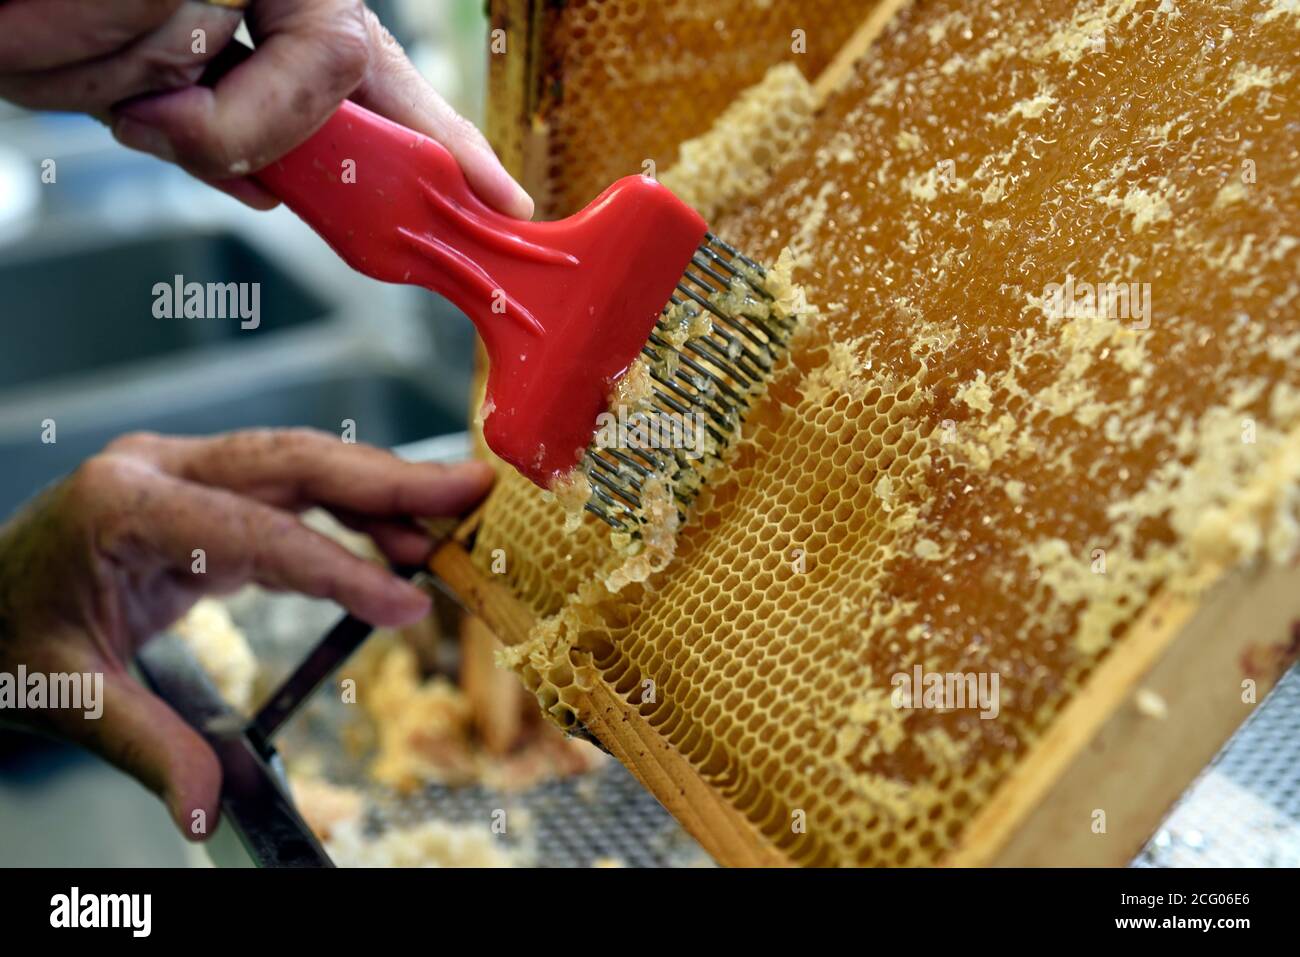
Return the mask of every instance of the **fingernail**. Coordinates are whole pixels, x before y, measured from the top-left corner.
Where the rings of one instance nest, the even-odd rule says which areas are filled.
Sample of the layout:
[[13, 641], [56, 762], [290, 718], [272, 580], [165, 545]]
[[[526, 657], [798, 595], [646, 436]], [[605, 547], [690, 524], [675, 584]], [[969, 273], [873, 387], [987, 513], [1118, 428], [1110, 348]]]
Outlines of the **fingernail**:
[[520, 219], [527, 220], [531, 219], [535, 210], [534, 200], [505, 168], [493, 150], [485, 144], [479, 149], [482, 160], [480, 166], [483, 171], [489, 173], [492, 181], [490, 189], [499, 199], [501, 211]]
[[405, 581], [399, 580], [403, 597], [401, 601], [404, 607], [402, 615], [409, 623], [420, 620], [430, 612], [432, 607], [432, 600], [428, 594], [417, 587]]
[[454, 464], [454, 473], [469, 480], [480, 482], [489, 481], [495, 477], [495, 472], [490, 464], [484, 461], [476, 459], [471, 459]]
[[164, 803], [179, 830], [188, 836], [189, 819], [181, 795], [173, 788], [168, 786], [161, 796]]
[[175, 151], [170, 141], [160, 130], [126, 116], [119, 116], [114, 122], [112, 130], [114, 138], [123, 145], [129, 148], [148, 153], [166, 161], [174, 161], [176, 157]]
[[476, 458], [448, 464], [434, 463], [422, 463], [431, 482], [436, 482], [443, 486], [450, 482], [458, 485], [475, 487], [490, 484], [495, 478], [495, 471], [488, 463]]
[[535, 211], [535, 203], [531, 196], [516, 182], [512, 179], [516, 195], [515, 197], [514, 204], [519, 211], [518, 218], [530, 221]]

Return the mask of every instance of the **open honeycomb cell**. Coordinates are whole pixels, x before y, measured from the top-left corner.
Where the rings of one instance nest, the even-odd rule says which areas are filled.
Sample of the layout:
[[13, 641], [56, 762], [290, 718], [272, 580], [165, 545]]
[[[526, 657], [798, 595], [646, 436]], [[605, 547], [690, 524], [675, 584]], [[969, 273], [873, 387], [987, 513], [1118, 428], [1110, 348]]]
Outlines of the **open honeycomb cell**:
[[[505, 581], [540, 616], [536, 632], [506, 656], [558, 722], [580, 721], [584, 688], [607, 683], [786, 859], [809, 865], [936, 864], [1160, 589], [1180, 589], [1200, 566], [1292, 561], [1300, 543], [1300, 330], [1300, 132], [1295, 123], [1300, 77], [1295, 4], [1251, 0], [1215, 5], [1163, 0], [991, 0], [980, 5], [941, 0], [905, 6], [773, 169], [765, 188], [732, 204], [714, 229], [761, 262], [788, 261], [816, 312], [751, 417], [727, 470], [703, 489], [666, 571], [612, 594], [599, 580], [614, 557], [597, 522], [567, 534], [561, 510], [522, 480], [506, 475], [488, 503], [474, 553], [485, 569], [494, 548], [511, 555]], [[999, 714], [894, 706], [891, 678], [918, 665], [928, 672], [998, 674]], [[1124, 286], [1128, 303], [1052, 294], [1067, 283]], [[560, 138], [576, 150], [589, 130], [559, 126]], [[594, 31], [578, 3], [563, 12]]]

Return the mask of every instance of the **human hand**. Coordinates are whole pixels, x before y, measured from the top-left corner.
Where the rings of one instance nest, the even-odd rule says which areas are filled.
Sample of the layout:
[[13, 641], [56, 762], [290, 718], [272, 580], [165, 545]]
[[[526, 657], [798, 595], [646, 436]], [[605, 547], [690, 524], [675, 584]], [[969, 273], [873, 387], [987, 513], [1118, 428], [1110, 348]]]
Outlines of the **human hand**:
[[293, 513], [321, 505], [350, 527], [367, 533], [394, 564], [420, 565], [433, 545], [410, 519], [460, 514], [484, 496], [493, 479], [490, 467], [475, 461], [451, 466], [404, 462], [381, 449], [343, 442], [322, 432], [266, 430], [203, 438], [175, 438], [144, 434], [122, 437], [26, 506], [0, 529], [0, 672], [56, 675], [103, 674], [102, 715], [94, 720], [79, 710], [16, 711], [29, 726], [58, 734], [94, 750], [161, 795], [185, 835], [202, 840], [190, 826], [196, 810], [215, 822], [219, 804], [220, 767], [208, 744], [167, 705], [131, 677], [125, 668], [139, 646], [180, 617], [202, 596], [227, 593], [247, 583], [335, 600], [355, 615], [377, 626], [402, 626], [424, 617], [430, 598], [414, 586], [306, 527]]
[[[87, 112], [109, 123], [121, 143], [172, 161], [256, 208], [271, 208], [277, 200], [246, 175], [268, 165], [308, 138], [346, 98], [426, 135], [448, 147], [480, 198], [504, 213], [524, 219], [531, 217], [534, 203], [504, 169], [480, 132], [452, 109], [420, 76], [394, 39], [361, 0], [253, 0], [246, 12], [185, 0], [10, 0], [0, 5], [0, 97], [30, 108]], [[250, 57], [210, 87], [196, 85], [207, 64], [226, 47], [244, 16], [257, 46]]]

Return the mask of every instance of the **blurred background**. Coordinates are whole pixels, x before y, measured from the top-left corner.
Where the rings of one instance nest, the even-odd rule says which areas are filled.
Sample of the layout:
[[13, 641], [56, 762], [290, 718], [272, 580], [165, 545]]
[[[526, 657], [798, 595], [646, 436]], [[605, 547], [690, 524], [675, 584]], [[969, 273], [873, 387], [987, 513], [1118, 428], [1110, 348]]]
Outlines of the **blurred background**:
[[[253, 426], [310, 426], [339, 433], [353, 419], [358, 441], [393, 447], [464, 431], [474, 329], [454, 307], [425, 290], [381, 285], [348, 270], [318, 237], [286, 210], [256, 213], [158, 160], [118, 147], [105, 127], [83, 116], [27, 113], [0, 101], [0, 308], [4, 340], [0, 361], [0, 512], [4, 519], [35, 491], [67, 472], [118, 434], [137, 429], [196, 434]], [[173, 829], [160, 804], [136, 783], [77, 750], [0, 730], [0, 865], [168, 865], [197, 861]], [[419, 69], [463, 115], [482, 123], [487, 31], [483, 0], [370, 0], [370, 5], [404, 46]], [[260, 282], [261, 324], [244, 331], [237, 319], [155, 319], [153, 286], [178, 274], [188, 282]], [[53, 419], [55, 443], [41, 441], [46, 421]]]

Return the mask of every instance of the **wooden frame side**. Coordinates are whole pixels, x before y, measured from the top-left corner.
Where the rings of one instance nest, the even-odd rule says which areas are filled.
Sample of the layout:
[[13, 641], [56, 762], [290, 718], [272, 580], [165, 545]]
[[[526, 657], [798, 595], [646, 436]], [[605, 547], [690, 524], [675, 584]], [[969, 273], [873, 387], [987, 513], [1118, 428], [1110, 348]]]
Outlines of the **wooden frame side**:
[[813, 82], [814, 99], [819, 106], [842, 85], [851, 74], [856, 63], [865, 55], [897, 13], [910, 4], [913, 0], [880, 0]]
[[[1124, 866], [1131, 861], [1175, 801], [1300, 654], [1300, 597], [1293, 563], [1232, 572], [1208, 565], [1186, 588], [1161, 592], [1094, 672], [972, 822], [945, 863], [954, 866]], [[1098, 811], [1104, 812], [1105, 831], [1094, 830]]]
[[[1243, 701], [1243, 681], [1253, 680], [1256, 701], [1269, 691], [1300, 651], [1296, 630], [1300, 614], [1294, 567], [1272, 567], [1260, 573], [1227, 575], [1201, 599], [1167, 594], [1158, 597], [1116, 650], [1105, 659], [1023, 762], [1013, 770], [964, 834], [961, 843], [945, 863], [957, 866], [1122, 866], [1131, 861], [1173, 803], [1251, 711]], [[1093, 832], [1096, 811], [1105, 812], [1105, 833]]]
[[537, 193], [545, 188], [545, 162], [548, 130], [538, 117], [542, 57], [541, 44], [545, 34], [545, 4], [539, 0], [489, 0], [489, 31], [505, 30], [506, 53], [502, 54], [489, 53], [485, 134], [506, 168], [536, 200], [539, 209], [545, 208], [544, 198]]
[[576, 704], [581, 720], [611, 752], [640, 781], [719, 864], [730, 867], [795, 866], [746, 817], [725, 800], [672, 745], [602, 679], [596, 676]]

